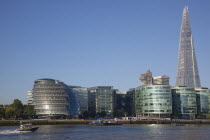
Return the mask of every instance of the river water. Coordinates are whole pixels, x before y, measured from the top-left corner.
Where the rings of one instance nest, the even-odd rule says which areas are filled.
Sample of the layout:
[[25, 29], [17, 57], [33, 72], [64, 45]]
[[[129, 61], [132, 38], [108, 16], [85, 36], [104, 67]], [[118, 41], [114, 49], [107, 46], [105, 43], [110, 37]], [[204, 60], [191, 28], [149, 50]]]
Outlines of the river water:
[[13, 130], [19, 127], [15, 126], [5, 127], [0, 127], [0, 140], [66, 140], [64, 139], [73, 140], [210, 140], [210, 125], [196, 125], [178, 126], [174, 126], [167, 124], [149, 124], [147, 125], [143, 124], [139, 125], [131, 124], [133, 125], [111, 126], [98, 126], [68, 125], [41, 125], [39, 129], [35, 132], [31, 133], [20, 133]]

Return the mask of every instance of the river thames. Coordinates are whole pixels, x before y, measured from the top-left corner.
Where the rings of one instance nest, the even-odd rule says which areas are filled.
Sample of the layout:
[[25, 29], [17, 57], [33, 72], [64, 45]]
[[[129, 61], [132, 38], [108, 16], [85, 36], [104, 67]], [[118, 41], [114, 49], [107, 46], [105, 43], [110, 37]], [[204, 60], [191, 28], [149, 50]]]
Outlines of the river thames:
[[19, 127], [15, 126], [11, 126], [9, 127], [5, 126], [0, 128], [0, 140], [63, 140], [67, 139], [72, 140], [180, 140], [210, 140], [210, 125], [195, 125], [177, 126], [173, 126], [169, 124], [143, 124], [139, 125], [131, 124], [133, 125], [111, 126], [99, 126], [77, 125], [41, 125], [37, 131], [33, 133], [21, 133], [13, 131]]

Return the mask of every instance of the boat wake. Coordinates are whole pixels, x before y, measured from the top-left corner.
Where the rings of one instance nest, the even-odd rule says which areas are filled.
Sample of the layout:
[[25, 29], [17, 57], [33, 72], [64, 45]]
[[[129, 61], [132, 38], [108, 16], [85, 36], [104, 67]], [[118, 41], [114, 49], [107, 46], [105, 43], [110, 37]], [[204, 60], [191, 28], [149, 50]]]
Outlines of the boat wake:
[[3, 130], [5, 131], [0, 131], [0, 135], [6, 135], [13, 134], [26, 133], [30, 133], [26, 131], [24, 132], [22, 132], [14, 130]]

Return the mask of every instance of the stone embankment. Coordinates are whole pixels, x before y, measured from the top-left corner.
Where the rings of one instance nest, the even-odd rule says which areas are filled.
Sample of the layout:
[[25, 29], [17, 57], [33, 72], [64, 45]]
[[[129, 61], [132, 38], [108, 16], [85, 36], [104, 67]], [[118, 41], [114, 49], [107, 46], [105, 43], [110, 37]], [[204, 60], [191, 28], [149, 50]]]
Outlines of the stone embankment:
[[[29, 122], [33, 124], [34, 125], [87, 125], [94, 120], [0, 120], [0, 126], [16, 126], [20, 125], [20, 122]], [[118, 122], [122, 122], [124, 124], [169, 124], [173, 123], [188, 124], [210, 124], [210, 120], [191, 120], [185, 120], [178, 119], [174, 120], [121, 120]]]

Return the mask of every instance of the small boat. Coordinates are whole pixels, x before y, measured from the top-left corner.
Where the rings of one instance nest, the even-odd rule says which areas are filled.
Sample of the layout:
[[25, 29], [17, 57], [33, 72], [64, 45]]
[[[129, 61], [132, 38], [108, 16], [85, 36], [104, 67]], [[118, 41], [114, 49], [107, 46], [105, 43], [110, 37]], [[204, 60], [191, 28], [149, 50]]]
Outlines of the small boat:
[[101, 126], [114, 125], [120, 125], [124, 124], [116, 121], [113, 122], [109, 121], [96, 120], [98, 121], [94, 121], [89, 124], [92, 125]]
[[31, 123], [27, 123], [25, 124], [20, 124], [20, 128], [15, 130], [15, 131], [26, 132], [32, 132], [36, 131], [39, 127], [33, 127]]

